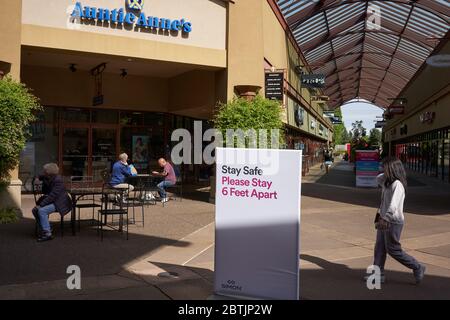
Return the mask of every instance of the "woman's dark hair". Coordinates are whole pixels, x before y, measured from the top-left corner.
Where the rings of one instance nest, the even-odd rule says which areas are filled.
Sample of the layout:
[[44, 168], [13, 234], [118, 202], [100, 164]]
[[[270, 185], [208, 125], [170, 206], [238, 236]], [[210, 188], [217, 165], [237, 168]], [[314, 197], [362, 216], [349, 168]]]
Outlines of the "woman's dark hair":
[[385, 186], [388, 187], [397, 180], [399, 180], [403, 185], [406, 190], [407, 184], [406, 173], [403, 165], [401, 161], [395, 157], [388, 157], [384, 159], [382, 163], [384, 168], [385, 180]]

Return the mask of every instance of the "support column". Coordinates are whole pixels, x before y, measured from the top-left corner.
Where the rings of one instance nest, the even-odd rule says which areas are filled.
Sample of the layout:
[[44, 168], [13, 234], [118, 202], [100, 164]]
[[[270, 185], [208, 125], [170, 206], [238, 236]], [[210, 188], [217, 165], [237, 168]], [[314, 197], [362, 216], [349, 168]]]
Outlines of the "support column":
[[229, 4], [228, 29], [228, 72], [227, 99], [230, 100], [236, 95], [240, 95], [251, 100], [264, 85], [264, 54], [263, 31], [263, 1], [259, 0], [238, 0]]
[[[19, 82], [20, 80], [21, 48], [22, 12], [22, 0], [16, 0], [12, 1], [8, 0], [0, 0], [0, 58], [0, 70], [4, 75], [8, 75]], [[21, 189], [22, 183], [18, 178], [18, 168], [17, 168], [11, 172], [11, 180], [10, 184], [5, 191], [0, 192], [0, 207], [10, 207], [21, 208]]]

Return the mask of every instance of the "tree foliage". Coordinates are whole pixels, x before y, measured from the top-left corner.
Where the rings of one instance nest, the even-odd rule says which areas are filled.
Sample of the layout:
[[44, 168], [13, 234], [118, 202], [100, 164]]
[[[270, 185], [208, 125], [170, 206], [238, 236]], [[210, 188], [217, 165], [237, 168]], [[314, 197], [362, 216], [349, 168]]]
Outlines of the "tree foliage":
[[381, 146], [382, 138], [381, 131], [378, 129], [374, 128], [370, 131], [369, 138], [369, 145], [372, 146]]
[[9, 182], [10, 178], [9, 174], [18, 164], [20, 153], [23, 149], [28, 135], [28, 128], [31, 122], [35, 119], [33, 113], [38, 110], [42, 110], [37, 98], [33, 95], [25, 85], [15, 81], [9, 77], [0, 81], [0, 184], [5, 184]]
[[361, 120], [353, 123], [352, 122], [351, 139], [354, 140], [358, 140], [364, 137], [366, 137], [367, 133], [367, 131], [365, 127], [363, 125], [363, 121]]
[[[345, 124], [343, 124], [334, 125], [333, 141], [334, 145], [343, 145], [350, 142], [350, 137], [347, 130], [344, 125]], [[339, 107], [334, 112], [335, 117], [342, 119], [342, 113]]]
[[[213, 121], [215, 128], [221, 131], [225, 141], [226, 139], [226, 130], [231, 129], [236, 130], [240, 129], [244, 131], [254, 129], [257, 133], [264, 129], [267, 133], [268, 141], [270, 145], [270, 130], [278, 130], [279, 136], [280, 137], [279, 142], [283, 143], [284, 139], [283, 132], [283, 123], [281, 119], [282, 108], [277, 101], [269, 100], [258, 95], [251, 101], [241, 98], [235, 98], [227, 103], [225, 104], [219, 104], [218, 109]], [[246, 141], [246, 146], [248, 146], [248, 141]]]

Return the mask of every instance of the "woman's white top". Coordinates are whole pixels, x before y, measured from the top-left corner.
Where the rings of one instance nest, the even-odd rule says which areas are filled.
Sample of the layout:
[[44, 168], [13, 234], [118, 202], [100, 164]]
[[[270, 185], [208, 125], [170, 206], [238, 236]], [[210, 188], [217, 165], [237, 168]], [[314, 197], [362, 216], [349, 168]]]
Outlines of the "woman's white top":
[[388, 187], [385, 186], [385, 179], [384, 174], [377, 175], [377, 182], [382, 188], [382, 193], [381, 204], [379, 210], [380, 216], [391, 223], [398, 224], [404, 224], [404, 219], [403, 208], [405, 197], [405, 189], [402, 183], [398, 180], [395, 181]]

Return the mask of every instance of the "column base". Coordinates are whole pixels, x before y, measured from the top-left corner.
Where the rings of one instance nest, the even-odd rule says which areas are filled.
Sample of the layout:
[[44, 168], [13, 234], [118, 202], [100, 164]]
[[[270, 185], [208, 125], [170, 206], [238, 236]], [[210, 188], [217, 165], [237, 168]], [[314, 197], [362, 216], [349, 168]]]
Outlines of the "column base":
[[9, 207], [12, 208], [16, 208], [20, 217], [22, 217], [21, 204], [21, 190], [22, 184], [21, 180], [15, 179], [10, 181], [10, 183], [8, 187], [4, 190], [0, 192], [0, 208], [5, 208]]

